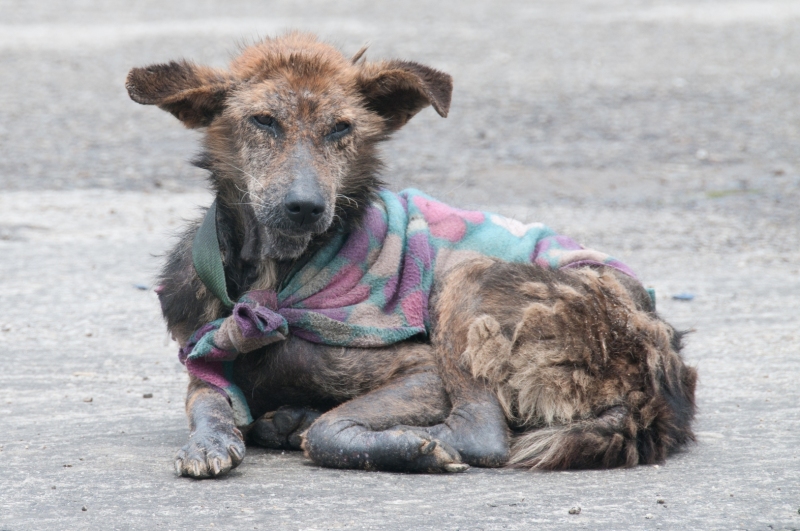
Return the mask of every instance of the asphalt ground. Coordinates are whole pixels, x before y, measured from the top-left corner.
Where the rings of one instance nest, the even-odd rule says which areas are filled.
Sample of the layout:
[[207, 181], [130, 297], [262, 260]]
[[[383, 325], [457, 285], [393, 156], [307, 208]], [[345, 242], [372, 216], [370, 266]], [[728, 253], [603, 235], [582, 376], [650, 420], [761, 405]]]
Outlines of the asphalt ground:
[[[797, 2], [641, 1], [369, 3], [365, 2], [0, 2], [0, 347], [0, 530], [79, 529], [800, 529], [800, 168], [798, 90], [800, 83], [800, 6]], [[201, 172], [188, 164], [200, 138], [165, 113], [131, 103], [122, 85], [128, 68], [183, 57], [222, 67], [241, 43], [290, 28], [313, 31], [351, 53], [370, 41], [369, 59], [404, 57], [453, 73], [456, 87], [450, 116], [444, 121], [429, 110], [420, 114], [385, 147], [386, 178], [395, 189], [412, 185], [457, 205], [492, 210], [527, 221], [542, 221], [585, 244], [620, 257], [657, 291], [659, 312], [679, 328], [692, 329], [685, 358], [699, 369], [697, 443], [660, 465], [623, 470], [550, 473], [473, 469], [458, 475], [408, 475], [320, 469], [298, 454], [249, 449], [244, 463], [224, 480], [195, 481], [174, 477], [171, 460], [188, 435], [182, 404], [187, 377], [166, 334], [150, 284], [180, 224], [210, 202]], [[694, 295], [690, 302], [671, 298], [680, 292]]]

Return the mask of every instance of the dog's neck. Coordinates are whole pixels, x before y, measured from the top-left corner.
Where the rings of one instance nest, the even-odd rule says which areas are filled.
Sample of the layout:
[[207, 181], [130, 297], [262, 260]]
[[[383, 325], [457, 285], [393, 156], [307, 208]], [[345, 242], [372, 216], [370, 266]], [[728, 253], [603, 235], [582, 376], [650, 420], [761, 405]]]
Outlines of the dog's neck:
[[292, 260], [280, 260], [270, 255], [265, 229], [258, 221], [252, 208], [241, 196], [241, 192], [227, 173], [227, 170], [220, 172], [211, 155], [205, 154], [193, 162], [197, 166], [210, 171], [210, 183], [216, 194], [219, 213], [218, 225], [220, 247], [225, 257], [225, 269], [232, 295], [239, 295], [247, 291], [257, 289], [277, 289], [280, 283], [296, 264], [304, 262], [328, 242], [333, 236], [341, 231], [350, 231], [360, 225], [367, 206], [375, 200], [378, 191], [385, 185], [377, 175], [382, 163], [371, 151], [353, 166], [353, 171], [343, 180], [345, 184], [337, 196], [335, 220], [325, 232], [312, 237], [300, 256]]
[[275, 290], [278, 286], [278, 269], [276, 261], [270, 258], [267, 258], [260, 261], [257, 268], [256, 279], [249, 287], [250, 290]]

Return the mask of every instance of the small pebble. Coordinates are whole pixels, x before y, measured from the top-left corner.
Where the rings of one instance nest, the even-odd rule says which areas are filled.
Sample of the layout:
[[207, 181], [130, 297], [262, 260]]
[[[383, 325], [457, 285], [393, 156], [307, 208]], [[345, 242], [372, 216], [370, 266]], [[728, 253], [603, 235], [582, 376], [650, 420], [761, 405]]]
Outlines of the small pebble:
[[134, 282], [133, 287], [139, 290], [145, 291], [149, 289], [149, 288], [147, 285], [139, 283], [135, 283]]
[[93, 398], [92, 397], [88, 397], [83, 399], [83, 402], [89, 403], [93, 402]]
[[51, 486], [52, 491], [53, 490], [56, 490], [57, 487], [55, 486]]
[[665, 500], [663, 499], [658, 499], [657, 502], [659, 504], [663, 504], [661, 505], [665, 504]]
[[579, 507], [574, 507], [570, 509], [569, 509], [568, 513], [572, 515], [577, 515], [581, 513], [581, 508]]
[[143, 398], [148, 399], [153, 397], [153, 394], [151, 393], [145, 393], [144, 395], [143, 393]]
[[88, 510], [86, 506], [83, 506], [81, 510], [84, 512], [86, 512]]
[[649, 513], [645, 515], [645, 518], [648, 519], [653, 519], [654, 517], [654, 515]]
[[694, 294], [687, 292], [681, 292], [683, 293], [679, 293], [672, 296], [672, 299], [676, 300], [685, 301], [691, 301], [695, 298]]

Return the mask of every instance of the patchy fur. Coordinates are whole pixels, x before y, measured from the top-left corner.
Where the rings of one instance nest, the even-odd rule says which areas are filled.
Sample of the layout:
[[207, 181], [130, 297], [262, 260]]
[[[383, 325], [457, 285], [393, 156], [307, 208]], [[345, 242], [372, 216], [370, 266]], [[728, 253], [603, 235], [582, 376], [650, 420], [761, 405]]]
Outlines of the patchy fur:
[[[445, 268], [435, 274], [431, 341], [412, 340], [382, 348], [340, 348], [310, 343], [294, 336], [237, 358], [234, 377], [257, 419], [244, 434], [235, 427], [230, 402], [212, 386], [192, 377], [186, 403], [191, 435], [174, 463], [178, 474], [197, 478], [223, 475], [243, 460], [244, 439], [270, 447], [303, 448], [311, 459], [323, 466], [417, 472], [458, 472], [471, 465], [552, 468], [614, 466], [657, 461], [690, 438], [695, 373], [679, 359], [680, 336], [650, 311], [647, 295], [635, 279], [603, 270], [552, 271], [476, 258], [445, 277]], [[367, 62], [364, 48], [350, 58], [306, 33], [291, 33], [247, 47], [226, 69], [209, 68], [182, 61], [131, 69], [125, 84], [132, 100], [171, 112], [188, 127], [204, 130], [203, 151], [194, 164], [207, 170], [217, 202], [217, 229], [229, 295], [235, 300], [250, 290], [275, 289], [297, 265], [310, 257], [336, 233], [358, 227], [365, 210], [381, 187], [378, 145], [429, 104], [441, 117], [448, 115], [453, 81], [446, 73], [406, 60]], [[199, 280], [192, 262], [191, 245], [200, 222], [194, 222], [171, 252], [160, 276], [159, 296], [168, 328], [182, 347], [200, 326], [230, 313]]]
[[[455, 362], [475, 380], [484, 381], [494, 392], [507, 418], [515, 430], [508, 464], [515, 466], [551, 469], [624, 466], [661, 461], [671, 452], [694, 438], [690, 426], [694, 413], [695, 370], [686, 366], [680, 356], [680, 334], [650, 311], [638, 307], [614, 271], [588, 268], [552, 272], [534, 266], [487, 262], [466, 265], [447, 281], [440, 299], [450, 302], [451, 292], [459, 291], [458, 302], [472, 298], [472, 304], [440, 304], [447, 322], [460, 321], [467, 327], [464, 352]], [[440, 334], [448, 336], [454, 332], [440, 322]]]

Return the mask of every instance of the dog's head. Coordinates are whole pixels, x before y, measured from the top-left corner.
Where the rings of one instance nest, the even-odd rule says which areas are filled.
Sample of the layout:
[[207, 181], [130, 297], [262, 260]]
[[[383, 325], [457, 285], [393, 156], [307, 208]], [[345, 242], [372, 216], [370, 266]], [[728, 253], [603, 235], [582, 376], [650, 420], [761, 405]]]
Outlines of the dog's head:
[[449, 75], [409, 61], [366, 62], [362, 60], [363, 50], [350, 60], [334, 48], [307, 34], [293, 33], [248, 47], [223, 71], [183, 61], [132, 69], [125, 83], [131, 98], [140, 104], [154, 104], [178, 117], [188, 128], [205, 128], [205, 165], [212, 170], [218, 193], [249, 209], [257, 235], [260, 256], [281, 259], [295, 258], [303, 253], [313, 236], [326, 232], [336, 219], [361, 208], [379, 183], [375, 175], [380, 166], [374, 144], [386, 138], [429, 104], [443, 117], [448, 113], [453, 83]]

